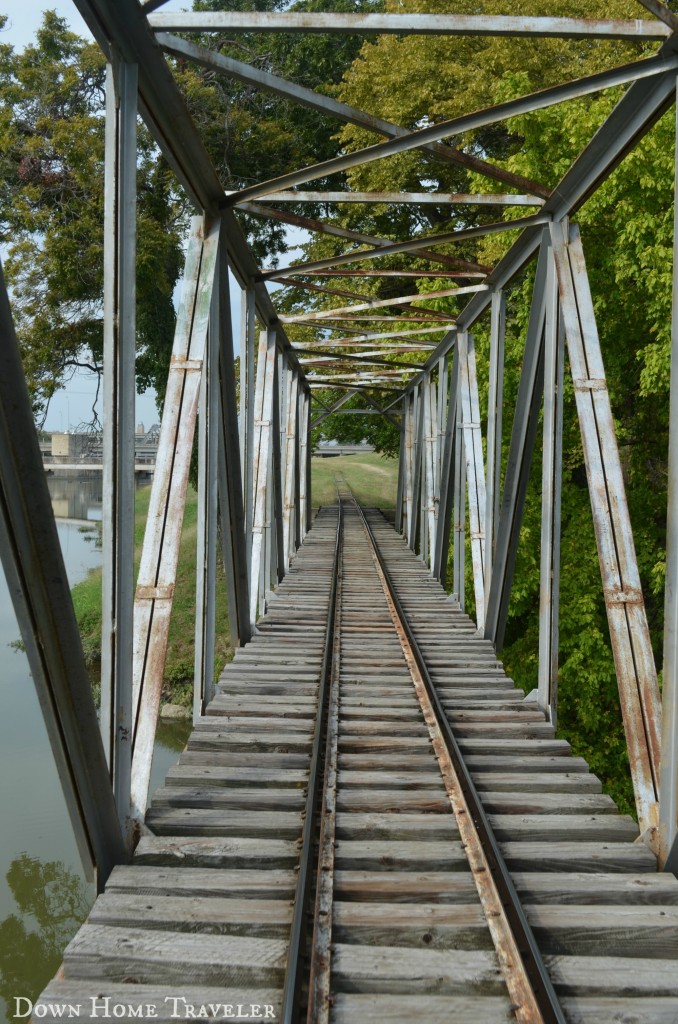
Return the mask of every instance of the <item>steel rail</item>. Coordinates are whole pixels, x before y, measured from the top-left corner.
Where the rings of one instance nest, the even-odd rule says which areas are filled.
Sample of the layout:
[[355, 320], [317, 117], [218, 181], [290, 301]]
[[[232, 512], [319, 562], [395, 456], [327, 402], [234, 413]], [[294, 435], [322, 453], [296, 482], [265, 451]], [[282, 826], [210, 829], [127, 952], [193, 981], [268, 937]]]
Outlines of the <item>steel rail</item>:
[[285, 976], [280, 1020], [282, 1024], [294, 1024], [298, 1017], [302, 985], [304, 980], [303, 959], [306, 942], [305, 927], [314, 871], [313, 856], [319, 798], [322, 792], [323, 776], [321, 754], [326, 725], [329, 689], [332, 671], [338, 583], [343, 531], [342, 507], [340, 502], [339, 507], [327, 624], [320, 678], [317, 711], [313, 739], [308, 788], [305, 806], [301, 853], [296, 886], [288, 955]]
[[[487, 865], [500, 899], [503, 912], [519, 954], [522, 971], [528, 982], [541, 1017], [528, 1016], [521, 1019], [541, 1021], [545, 1024], [566, 1024], [566, 1019], [549, 976], [532, 930], [526, 916], [485, 810], [430, 674], [370, 525], [363, 510], [353, 498], [383, 577], [387, 593], [402, 627], [402, 631], [423, 684], [446, 750], [457, 778]], [[481, 867], [474, 870], [474, 879], [480, 888], [478, 873], [484, 871]], [[493, 922], [488, 920], [491, 930]]]

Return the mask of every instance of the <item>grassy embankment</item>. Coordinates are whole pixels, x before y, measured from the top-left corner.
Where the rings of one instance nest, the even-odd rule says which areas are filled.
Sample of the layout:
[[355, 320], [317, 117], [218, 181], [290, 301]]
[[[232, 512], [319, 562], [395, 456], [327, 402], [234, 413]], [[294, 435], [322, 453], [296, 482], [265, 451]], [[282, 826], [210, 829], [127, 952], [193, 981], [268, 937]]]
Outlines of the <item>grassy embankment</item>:
[[[192, 699], [195, 599], [195, 570], [197, 493], [189, 488], [181, 541], [165, 675], [164, 699], [189, 706]], [[312, 458], [312, 488], [314, 505], [334, 503], [336, 496], [335, 477], [344, 476], [360, 502], [386, 509], [394, 508], [398, 462], [370, 453], [363, 456], [342, 456], [334, 458]], [[101, 650], [101, 571], [97, 570], [73, 589], [73, 597], [86, 655], [91, 666], [95, 669], [99, 662]], [[233, 656], [229, 638], [225, 587], [221, 571], [221, 584], [217, 588], [217, 618], [216, 671], [220, 672], [223, 666]], [[138, 567], [151, 488], [142, 488], [136, 494], [135, 524], [136, 568]]]
[[388, 459], [376, 453], [367, 453], [363, 455], [353, 455], [330, 457], [313, 457], [312, 462], [312, 500], [315, 507], [322, 504], [333, 504], [336, 499], [336, 478], [344, 478], [361, 504], [385, 509], [395, 509], [398, 466], [397, 459]]

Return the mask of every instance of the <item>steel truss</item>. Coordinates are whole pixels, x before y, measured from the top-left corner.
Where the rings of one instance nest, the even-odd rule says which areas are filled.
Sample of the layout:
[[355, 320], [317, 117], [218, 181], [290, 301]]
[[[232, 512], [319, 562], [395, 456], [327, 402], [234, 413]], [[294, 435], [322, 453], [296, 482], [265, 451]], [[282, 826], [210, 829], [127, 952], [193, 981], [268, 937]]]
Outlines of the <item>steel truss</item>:
[[[3, 349], [0, 484], [1, 549], [66, 797], [85, 860], [98, 869], [99, 881], [130, 852], [145, 810], [191, 455], [197, 430], [199, 504], [194, 713], [200, 716], [213, 695], [215, 618], [218, 550], [225, 569], [232, 643], [246, 644], [272, 591], [286, 572], [311, 522], [311, 430], [333, 414], [381, 415], [401, 432], [396, 525], [438, 579], [446, 583], [452, 545], [452, 595], [465, 607], [467, 534], [477, 629], [502, 646], [530, 469], [543, 409], [538, 702], [555, 724], [557, 707], [563, 382], [567, 349], [590, 488], [601, 572], [639, 818], [645, 839], [669, 869], [678, 867], [678, 441], [678, 404], [672, 400], [663, 709], [660, 698], [583, 250], [573, 215], [674, 101], [678, 68], [678, 20], [657, 0], [640, 0], [653, 17], [633, 21], [408, 14], [376, 15], [223, 13], [153, 14], [163, 0], [74, 0], [108, 59], [106, 136], [104, 594], [101, 734], [97, 728], [37, 448], [26, 454], [31, 421], [4, 284], [0, 288], [0, 322], [8, 342]], [[413, 132], [169, 33], [259, 31], [472, 34], [658, 40], [656, 56]], [[135, 161], [137, 108], [195, 207], [139, 578], [133, 576]], [[164, 54], [195, 61], [203, 67], [376, 133], [383, 142], [234, 192], [224, 191], [190, 116]], [[510, 173], [443, 141], [464, 132], [625, 83], [630, 87], [555, 190]], [[466, 204], [528, 207], [525, 217], [392, 241], [276, 209], [290, 201], [322, 203]], [[484, 195], [289, 191], [322, 176], [413, 149], [503, 182], [506, 193]], [[234, 212], [238, 209], [343, 239], [352, 247], [340, 255], [272, 271], [260, 268], [249, 251]], [[416, 252], [433, 266], [417, 274], [462, 280], [427, 297], [471, 295], [456, 319], [419, 304], [402, 269], [402, 294], [379, 302], [331, 286], [333, 276], [398, 276], [373, 264], [383, 257]], [[536, 255], [536, 273], [509, 449], [503, 453], [505, 288]], [[519, 232], [496, 268], [484, 267], [450, 254], [449, 246], [465, 238]], [[294, 316], [277, 316], [265, 281], [325, 296], [326, 306]], [[489, 412], [482, 422], [473, 327], [489, 312]], [[673, 398], [678, 361], [678, 272], [674, 265]], [[315, 327], [318, 337], [295, 347], [287, 332]], [[241, 292], [240, 325], [231, 324], [232, 289]], [[234, 334], [239, 341], [239, 398], [234, 359]]]

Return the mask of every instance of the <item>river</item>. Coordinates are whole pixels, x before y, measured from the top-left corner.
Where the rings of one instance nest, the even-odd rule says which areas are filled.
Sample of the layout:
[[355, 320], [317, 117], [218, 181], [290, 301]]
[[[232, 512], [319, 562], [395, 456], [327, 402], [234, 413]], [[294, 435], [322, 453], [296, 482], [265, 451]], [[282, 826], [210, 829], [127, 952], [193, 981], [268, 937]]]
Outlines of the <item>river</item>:
[[[94, 889], [85, 879], [24, 651], [13, 648], [20, 634], [4, 577], [0, 568], [0, 659], [4, 667], [0, 676], [0, 819], [2, 823], [0, 846], [0, 1020], [5, 1024], [18, 1018], [12, 1016], [15, 996], [36, 997], [58, 968], [64, 946], [85, 917], [94, 898]], [[96, 521], [101, 519], [101, 474], [88, 473], [83, 476], [47, 476], [69, 580], [73, 586], [101, 563]], [[185, 744], [189, 729], [187, 722], [160, 723], [156, 740], [151, 788], [157, 787]]]

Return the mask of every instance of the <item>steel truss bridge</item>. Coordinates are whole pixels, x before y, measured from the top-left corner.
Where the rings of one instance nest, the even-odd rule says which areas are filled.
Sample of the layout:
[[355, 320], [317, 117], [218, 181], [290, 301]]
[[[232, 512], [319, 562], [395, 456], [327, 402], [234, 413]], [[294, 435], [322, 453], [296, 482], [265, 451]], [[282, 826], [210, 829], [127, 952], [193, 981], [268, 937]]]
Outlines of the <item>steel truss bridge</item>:
[[[675, 100], [678, 72], [678, 19], [658, 0], [643, 0], [638, 20], [438, 14], [156, 13], [164, 0], [74, 0], [108, 60], [106, 109], [104, 515], [102, 708], [97, 718], [60, 551], [6, 290], [0, 281], [0, 548], [81, 855], [102, 893], [44, 996], [46, 1021], [61, 1015], [48, 1004], [82, 1002], [81, 1016], [96, 1016], [89, 999], [156, 1006], [154, 1016], [172, 1020], [173, 996], [192, 1006], [242, 1004], [237, 1018], [299, 1020], [619, 1021], [666, 1022], [678, 1020], [678, 503], [678, 406], [672, 386], [663, 689], [660, 695], [583, 247], [574, 215]], [[191, 35], [240, 31], [458, 34], [656, 41], [654, 56], [411, 131], [192, 42]], [[638, 818], [622, 818], [583, 761], [556, 737], [564, 351], [573, 382]], [[136, 115], [141, 114], [196, 211], [191, 226], [141, 567], [133, 576]], [[224, 190], [173, 77], [169, 55], [377, 133], [383, 141], [230, 193]], [[345, 491], [313, 520], [310, 485], [310, 430], [358, 394], [369, 412], [397, 423], [401, 439], [395, 533], [376, 510], [362, 511]], [[465, 132], [619, 85], [625, 94], [555, 188], [546, 189], [466, 153], [449, 141]], [[197, 429], [199, 473], [194, 731], [182, 759], [146, 809], [188, 474]], [[332, 294], [332, 275], [378, 274], [380, 256], [413, 253], [452, 268], [459, 279], [433, 296], [469, 295], [456, 318], [426, 310], [427, 326], [413, 327], [415, 299], [403, 268], [401, 296], [279, 316], [266, 287], [269, 280]], [[525, 702], [495, 656], [502, 645], [530, 467], [542, 409], [543, 461], [538, 690]], [[524, 205], [525, 216], [450, 232], [385, 241], [284, 211], [290, 201]], [[503, 182], [507, 193], [486, 196], [302, 191], [313, 180], [415, 149]], [[235, 215], [237, 209], [347, 239], [345, 254], [270, 271], [256, 264]], [[531, 262], [536, 265], [516, 406], [508, 411], [503, 400], [505, 289]], [[508, 229], [520, 232], [494, 268], [482, 269], [445, 254], [451, 243]], [[224, 562], [235, 659], [213, 686], [217, 559]], [[473, 331], [481, 319], [491, 325], [489, 413], [481, 422]], [[229, 274], [241, 289], [240, 394], [237, 398]], [[409, 314], [390, 331], [370, 332], [361, 317], [386, 307]], [[464, 613], [467, 535], [472, 557], [475, 622]], [[674, 261], [672, 374], [678, 373], [678, 279]], [[296, 347], [287, 337], [296, 323], [318, 327], [317, 341]], [[450, 544], [454, 551], [450, 598], [443, 588]], [[510, 446], [502, 453], [502, 417], [512, 416]]]

